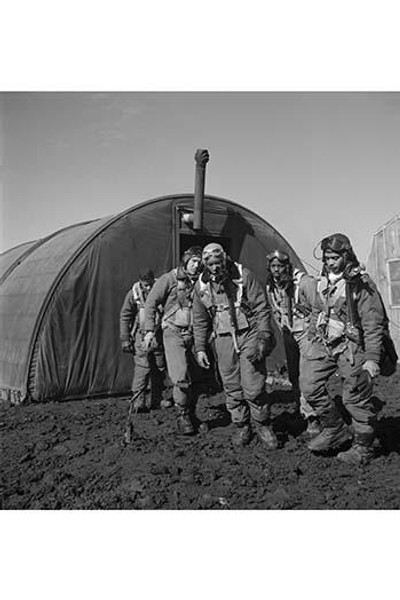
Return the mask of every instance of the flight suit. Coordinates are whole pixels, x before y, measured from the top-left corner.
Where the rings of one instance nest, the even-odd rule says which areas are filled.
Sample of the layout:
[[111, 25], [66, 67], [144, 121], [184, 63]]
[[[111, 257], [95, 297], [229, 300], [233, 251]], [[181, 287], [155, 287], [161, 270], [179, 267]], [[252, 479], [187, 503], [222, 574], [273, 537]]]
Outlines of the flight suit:
[[[351, 417], [353, 429], [356, 435], [369, 436], [373, 434], [376, 417], [376, 413], [372, 399], [372, 386], [367, 390], [359, 391], [359, 378], [361, 366], [368, 359], [379, 363], [382, 350], [382, 341], [385, 319], [382, 304], [375, 285], [368, 275], [357, 273], [346, 281], [344, 276], [333, 283], [326, 277], [321, 277], [319, 282], [317, 303], [314, 307], [309, 339], [307, 340], [305, 351], [301, 354], [300, 387], [310, 405], [314, 408], [324, 426], [331, 427], [340, 426], [341, 418], [327, 391], [327, 382], [332, 375], [337, 372], [343, 380], [343, 403]], [[354, 306], [358, 316], [356, 326], [351, 325], [349, 319], [350, 301]]]
[[193, 372], [199, 369], [193, 355], [192, 304], [193, 287], [194, 283], [185, 273], [184, 268], [180, 267], [163, 275], [156, 281], [147, 298], [145, 309], [145, 332], [154, 331], [156, 314], [158, 305], [163, 307], [163, 315], [161, 325], [167, 370], [173, 386], [173, 400], [181, 414], [187, 414], [191, 406]]
[[156, 343], [151, 351], [147, 352], [144, 346], [144, 307], [146, 298], [140, 286], [140, 282], [136, 282], [126, 295], [120, 314], [120, 338], [122, 344], [130, 342], [133, 346], [134, 373], [132, 383], [132, 398], [138, 408], [144, 408], [146, 404], [146, 391], [150, 380], [151, 383], [151, 400], [148, 407], [160, 404], [165, 376], [165, 363], [162, 345], [159, 314], [156, 320]]
[[296, 269], [293, 273], [293, 298], [283, 289], [276, 285], [267, 285], [267, 293], [273, 312], [274, 317], [282, 333], [288, 369], [289, 380], [298, 399], [300, 412], [305, 419], [315, 417], [315, 412], [306, 400], [299, 387], [300, 354], [304, 352], [307, 339], [307, 333], [312, 311], [312, 307], [315, 302], [317, 290], [317, 281], [312, 277]]
[[230, 277], [221, 284], [212, 281], [207, 273], [202, 273], [196, 285], [193, 300], [193, 315], [194, 343], [196, 352], [205, 352], [208, 340], [212, 331], [219, 370], [226, 398], [226, 406], [231, 415], [233, 424], [242, 425], [248, 423], [251, 417], [255, 423], [263, 424], [269, 419], [269, 408], [265, 385], [266, 374], [264, 361], [254, 362], [249, 359], [260, 339], [270, 340], [272, 336], [270, 320], [271, 316], [271, 309], [261, 286], [250, 271], [238, 263], [234, 263], [230, 272]]

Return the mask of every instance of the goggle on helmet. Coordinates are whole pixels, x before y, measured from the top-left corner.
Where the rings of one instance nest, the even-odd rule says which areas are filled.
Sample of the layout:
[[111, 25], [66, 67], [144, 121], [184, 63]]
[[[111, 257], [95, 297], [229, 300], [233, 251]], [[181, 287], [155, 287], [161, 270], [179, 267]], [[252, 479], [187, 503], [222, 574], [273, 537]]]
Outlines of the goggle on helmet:
[[202, 254], [202, 260], [205, 265], [213, 258], [220, 259], [224, 264], [226, 260], [226, 254], [223, 248], [220, 244], [214, 243], [210, 243], [204, 247]]
[[340, 254], [347, 251], [352, 251], [352, 247], [349, 238], [343, 234], [337, 233], [329, 236], [325, 238], [321, 241], [321, 250], [324, 254], [328, 250]]
[[266, 256], [266, 258], [269, 265], [274, 259], [278, 259], [281, 263], [289, 263], [289, 256], [285, 253], [281, 251], [277, 250], [275, 250], [271, 252]]

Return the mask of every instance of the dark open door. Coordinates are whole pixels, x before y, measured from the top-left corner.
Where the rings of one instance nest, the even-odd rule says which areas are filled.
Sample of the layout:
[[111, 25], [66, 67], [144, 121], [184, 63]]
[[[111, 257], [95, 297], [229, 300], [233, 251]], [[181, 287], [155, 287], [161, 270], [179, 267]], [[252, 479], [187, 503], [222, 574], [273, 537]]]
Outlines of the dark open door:
[[221, 244], [226, 252], [230, 255], [232, 247], [232, 241], [230, 237], [220, 233], [220, 226], [221, 214], [217, 212], [213, 214], [214, 211], [205, 210], [204, 215], [208, 226], [199, 231], [194, 231], [192, 227], [193, 208], [185, 204], [179, 204], [175, 206], [175, 213], [174, 242], [173, 246], [174, 250], [174, 265], [177, 266], [183, 253], [190, 247], [195, 246], [203, 247], [209, 243], [214, 242]]

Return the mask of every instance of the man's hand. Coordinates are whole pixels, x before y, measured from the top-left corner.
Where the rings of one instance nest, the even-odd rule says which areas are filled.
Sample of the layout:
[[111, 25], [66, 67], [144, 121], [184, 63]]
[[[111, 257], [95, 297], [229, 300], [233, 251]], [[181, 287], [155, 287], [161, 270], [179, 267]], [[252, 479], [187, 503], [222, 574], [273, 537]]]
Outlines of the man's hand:
[[275, 346], [275, 339], [272, 334], [268, 334], [258, 338], [256, 346], [252, 352], [248, 356], [248, 360], [253, 364], [261, 363], [271, 352]]
[[210, 367], [210, 363], [206, 353], [203, 351], [198, 351], [196, 357], [197, 361], [200, 367], [207, 369]]
[[273, 333], [267, 333], [269, 334], [264, 334], [263, 338], [262, 338], [264, 342], [263, 359], [270, 355], [276, 345], [276, 341], [275, 337]]
[[372, 360], [366, 360], [364, 364], [360, 367], [364, 370], [368, 371], [368, 372], [372, 378], [373, 378], [377, 377], [380, 373], [380, 368], [378, 364], [374, 361]]
[[251, 350], [247, 357], [250, 362], [254, 365], [256, 365], [262, 361], [265, 350], [264, 340], [258, 340], [252, 351]]
[[155, 335], [153, 331], [148, 331], [145, 336], [143, 341], [146, 352], [147, 352], [153, 348], [155, 337]]
[[122, 351], [125, 353], [132, 353], [133, 351], [132, 345], [131, 342], [126, 341], [122, 343]]

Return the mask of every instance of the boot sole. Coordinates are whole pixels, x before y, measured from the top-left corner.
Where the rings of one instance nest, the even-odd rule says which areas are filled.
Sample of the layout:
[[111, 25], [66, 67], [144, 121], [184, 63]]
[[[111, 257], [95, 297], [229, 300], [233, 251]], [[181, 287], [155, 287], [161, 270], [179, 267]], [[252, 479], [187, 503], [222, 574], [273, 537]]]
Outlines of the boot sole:
[[246, 439], [242, 441], [236, 441], [232, 439], [231, 441], [232, 445], [236, 448], [243, 448], [249, 446], [250, 443], [252, 439], [252, 435], [249, 439]]
[[371, 458], [366, 459], [362, 459], [359, 461], [353, 460], [349, 460], [339, 456], [341, 455], [337, 455], [336, 457], [342, 464], [346, 464], [352, 466], [364, 466], [368, 465], [371, 461]]
[[374, 453], [372, 453], [366, 456], [360, 456], [359, 459], [352, 460], [349, 456], [346, 457], [344, 452], [339, 454], [335, 457], [344, 464], [348, 464], [354, 466], [363, 466], [367, 465], [372, 461], [374, 457]]
[[337, 453], [337, 451], [343, 448], [352, 443], [352, 439], [351, 435], [349, 438], [341, 442], [324, 449], [316, 449], [310, 448], [310, 444], [307, 445], [307, 448], [312, 452], [316, 454], [326, 454], [328, 455]]
[[259, 442], [265, 450], [272, 451], [274, 451], [278, 449], [279, 445], [275, 445], [273, 446], [269, 445], [264, 442], [259, 440]]
[[241, 449], [245, 448], [249, 446], [250, 442], [242, 443], [236, 443], [232, 441], [232, 443], [233, 447], [237, 449]]
[[259, 436], [257, 434], [257, 440], [259, 444], [260, 444], [267, 450], [273, 451], [278, 449], [279, 445], [279, 443], [278, 441], [274, 442], [271, 443], [264, 440]]
[[192, 436], [196, 433], [194, 429], [192, 430], [179, 430], [178, 428], [178, 432], [183, 436], [187, 437]]

